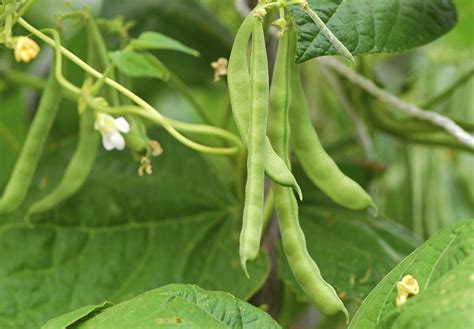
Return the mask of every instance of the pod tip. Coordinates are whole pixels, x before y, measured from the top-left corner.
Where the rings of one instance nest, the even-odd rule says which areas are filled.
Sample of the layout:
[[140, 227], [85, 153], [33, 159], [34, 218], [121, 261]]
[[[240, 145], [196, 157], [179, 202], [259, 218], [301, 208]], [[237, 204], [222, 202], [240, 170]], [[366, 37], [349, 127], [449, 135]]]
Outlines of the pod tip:
[[349, 325], [350, 319], [350, 318], [349, 314], [346, 308], [344, 306], [343, 310], [342, 310], [346, 318], [346, 325]]
[[370, 205], [371, 215], [376, 219], [377, 219], [379, 215], [379, 211], [377, 205], [373, 202], [371, 206]]
[[301, 189], [299, 185], [297, 183], [294, 188], [295, 188], [295, 192], [296, 191], [300, 201], [303, 201], [303, 194]]
[[248, 258], [242, 257], [241, 258], [241, 267], [244, 272], [244, 273], [249, 280], [250, 278], [250, 276], [246, 265], [247, 259]]

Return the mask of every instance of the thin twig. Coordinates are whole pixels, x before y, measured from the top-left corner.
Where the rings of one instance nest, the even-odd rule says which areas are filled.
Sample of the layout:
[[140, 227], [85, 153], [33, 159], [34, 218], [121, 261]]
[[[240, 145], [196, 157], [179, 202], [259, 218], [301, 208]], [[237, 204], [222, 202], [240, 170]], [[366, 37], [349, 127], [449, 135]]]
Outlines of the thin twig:
[[323, 58], [318, 60], [323, 64], [333, 69], [353, 83], [362, 88], [382, 102], [395, 108], [407, 115], [430, 123], [443, 129], [462, 143], [472, 149], [474, 149], [474, 136], [463, 129], [451, 119], [438, 113], [422, 109], [412, 104], [406, 102], [378, 87], [370, 80], [355, 72], [345, 65], [337, 60], [332, 58]]

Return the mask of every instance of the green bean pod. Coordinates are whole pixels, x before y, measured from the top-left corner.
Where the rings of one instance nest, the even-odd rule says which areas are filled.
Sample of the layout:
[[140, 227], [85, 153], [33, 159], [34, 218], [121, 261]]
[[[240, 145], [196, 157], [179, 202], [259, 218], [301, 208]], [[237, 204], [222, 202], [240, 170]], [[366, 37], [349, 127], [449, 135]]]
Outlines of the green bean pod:
[[242, 267], [247, 276], [249, 276], [246, 267], [246, 261], [255, 259], [260, 248], [260, 243], [263, 227], [264, 184], [265, 174], [265, 160], [264, 155], [268, 108], [269, 90], [269, 85], [268, 66], [266, 48], [262, 22], [256, 18], [253, 22], [251, 63], [251, 94], [250, 129], [248, 137], [247, 182], [245, 192], [245, 199], [243, 215], [243, 225], [240, 237], [240, 255]]
[[[229, 60], [228, 71], [228, 78], [229, 92], [234, 119], [240, 135], [244, 144], [248, 146], [249, 122], [249, 115], [251, 104], [251, 87], [250, 76], [247, 57], [247, 50], [250, 37], [252, 33], [253, 24], [256, 19], [251, 13], [247, 17], [242, 24], [237, 33]], [[302, 200], [302, 195], [301, 190], [293, 175], [282, 159], [275, 153], [268, 138], [265, 138], [265, 147], [264, 151], [265, 163], [265, 171], [267, 176], [278, 184], [285, 186], [293, 187]]]
[[40, 101], [39, 106], [34, 118], [22, 149], [15, 166], [12, 174], [7, 184], [0, 202], [0, 214], [7, 213], [13, 211], [19, 207], [23, 201], [31, 184], [34, 175], [47, 138], [56, 116], [61, 98], [62, 90], [54, 76], [54, 67], [53, 65], [47, 84]]
[[150, 152], [149, 139], [147, 135], [146, 128], [143, 122], [138, 118], [132, 115], [128, 115], [126, 118], [130, 125], [130, 129], [129, 133], [125, 134], [124, 137], [127, 146], [135, 157], [146, 155]]
[[94, 124], [95, 116], [92, 110], [86, 110], [80, 117], [80, 133], [78, 145], [68, 165], [64, 175], [59, 184], [55, 189], [43, 198], [33, 204], [30, 208], [28, 213], [31, 215], [46, 211], [54, 207], [71, 196], [80, 189], [88, 177], [96, 156], [100, 141], [100, 136], [94, 129]]
[[298, 216], [298, 204], [291, 190], [282, 186], [274, 185], [273, 189], [275, 196], [275, 204], [281, 235], [284, 251], [291, 269], [296, 280], [308, 298], [311, 304], [315, 306], [323, 313], [329, 315], [333, 315], [342, 311], [348, 320], [348, 312], [333, 287], [324, 280], [317, 265], [308, 253], [304, 234], [300, 226]]
[[[333, 287], [324, 280], [317, 265], [308, 253], [304, 234], [299, 224], [298, 203], [290, 188], [272, 184], [275, 197], [275, 206], [284, 250], [290, 267], [296, 280], [312, 304], [316, 306], [322, 313], [330, 315], [343, 311], [348, 319], [348, 312]], [[274, 69], [270, 96], [271, 100], [269, 132], [271, 140], [276, 152], [284, 159], [289, 167], [291, 166], [289, 156], [290, 132], [289, 116], [291, 101], [294, 96], [290, 84], [295, 65], [293, 61], [296, 44], [294, 32], [289, 30], [281, 37], [277, 52], [277, 56]]]
[[290, 124], [292, 129], [291, 142], [293, 150], [303, 169], [311, 181], [335, 202], [350, 209], [360, 210], [372, 207], [377, 211], [376, 205], [369, 194], [357, 183], [343, 173], [338, 167], [332, 158], [326, 153], [321, 144], [317, 134], [311, 122], [305, 95], [301, 82], [298, 68], [295, 66], [291, 81], [292, 91], [294, 96], [291, 106]]

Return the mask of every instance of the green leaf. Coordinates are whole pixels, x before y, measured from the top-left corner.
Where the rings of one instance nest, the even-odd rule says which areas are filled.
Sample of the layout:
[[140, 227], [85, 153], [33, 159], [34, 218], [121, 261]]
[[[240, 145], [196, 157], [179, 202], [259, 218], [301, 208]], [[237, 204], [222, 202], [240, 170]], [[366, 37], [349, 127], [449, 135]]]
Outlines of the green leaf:
[[[382, 280], [370, 294], [361, 306], [350, 326], [351, 329], [392, 328], [425, 328], [436, 329], [472, 327], [474, 325], [471, 311], [473, 306], [472, 297], [474, 290], [472, 271], [474, 264], [473, 248], [474, 238], [474, 220], [468, 219], [456, 223], [444, 229], [430, 239], [406, 258]], [[396, 284], [403, 276], [409, 274], [419, 282], [420, 292], [417, 296], [409, 298], [408, 302], [397, 309], [395, 302], [397, 294]]]
[[193, 56], [198, 57], [199, 56], [199, 52], [184, 45], [176, 40], [157, 32], [148, 31], [141, 34], [138, 39], [134, 39], [131, 41], [131, 45], [133, 48], [142, 50], [145, 49], [149, 50], [151, 49], [155, 50], [159, 49], [172, 50], [185, 53]]
[[163, 327], [170, 328], [240, 328], [244, 329], [279, 328], [281, 327], [265, 312], [235, 297], [228, 293], [216, 291], [206, 291], [194, 285], [172, 284], [145, 293], [130, 300], [109, 308], [91, 318], [85, 319], [75, 327], [79, 329], [98, 328], [114, 328], [118, 329]]
[[73, 325], [77, 324], [78, 321], [87, 317], [91, 317], [101, 312], [107, 308], [112, 306], [113, 304], [109, 302], [104, 302], [97, 305], [90, 305], [82, 307], [74, 311], [53, 319], [47, 322], [41, 329], [52, 329], [67, 328]]
[[[408, 0], [386, 1], [360, 0], [309, 0], [309, 5], [318, 14], [328, 27], [353, 55], [360, 55], [380, 53], [397, 53], [421, 46], [434, 40], [446, 33], [453, 28], [457, 21], [456, 9], [451, 0]], [[300, 63], [313, 58], [326, 55], [334, 55], [338, 53], [331, 44], [321, 33], [309, 16], [298, 6], [293, 6], [294, 20], [298, 37], [297, 57], [296, 61]]]
[[112, 61], [121, 73], [133, 78], [143, 78], [147, 77], [152, 78], [157, 78], [166, 81], [170, 78], [170, 74], [167, 68], [153, 55], [145, 53], [139, 53], [131, 51], [115, 51], [110, 54]]
[[49, 319], [85, 305], [97, 304], [105, 300], [116, 304], [149, 290], [171, 283], [193, 283], [206, 289], [227, 291], [239, 298], [248, 299], [261, 287], [269, 272], [269, 261], [266, 253], [261, 253], [257, 260], [249, 264], [252, 279], [247, 279], [240, 268], [238, 249], [238, 240], [241, 223], [241, 205], [234, 195], [234, 182], [228, 179], [233, 175], [228, 171], [224, 182], [216, 175], [217, 169], [207, 158], [183, 146], [164, 133], [149, 131], [150, 135], [159, 140], [165, 152], [153, 161], [154, 172], [152, 176], [139, 177], [137, 173], [138, 164], [134, 163], [126, 152], [103, 152], [96, 161], [91, 177], [76, 195], [49, 212], [32, 218], [32, 225], [25, 224], [21, 212], [28, 209], [29, 203], [53, 188], [60, 177], [70, 154], [67, 150], [56, 151], [45, 156], [30, 194], [30, 199], [20, 211], [11, 215], [16, 217], [16, 223], [6, 224], [4, 218], [0, 219], [0, 328], [37, 328]]

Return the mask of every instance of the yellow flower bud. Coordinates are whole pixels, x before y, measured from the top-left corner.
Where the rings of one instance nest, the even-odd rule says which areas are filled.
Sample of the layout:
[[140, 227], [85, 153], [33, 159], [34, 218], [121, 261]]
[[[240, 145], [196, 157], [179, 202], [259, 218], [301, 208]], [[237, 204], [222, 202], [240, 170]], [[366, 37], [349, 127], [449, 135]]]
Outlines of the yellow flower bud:
[[163, 150], [159, 142], [155, 140], [149, 140], [148, 143], [150, 147], [152, 155], [152, 156], [156, 157], [162, 154]]
[[416, 279], [411, 275], [405, 275], [402, 279], [402, 280], [397, 283], [397, 288], [398, 292], [396, 300], [396, 305], [399, 306], [403, 305], [407, 300], [407, 298], [411, 295], [417, 295], [420, 291], [418, 283]]
[[255, 10], [253, 15], [261, 20], [263, 20], [267, 13], [266, 9], [264, 8], [259, 8]]
[[21, 61], [25, 62], [29, 62], [35, 58], [36, 58], [40, 50], [40, 48], [37, 43], [28, 37], [22, 36], [17, 38], [15, 46], [14, 53], [16, 61], [20, 62]]
[[221, 80], [219, 79], [223, 76], [227, 75], [227, 72], [228, 60], [225, 58], [220, 57], [217, 61], [211, 63], [212, 68], [214, 68], [214, 82], [217, 82]]
[[151, 175], [152, 173], [152, 169], [151, 162], [147, 157], [143, 156], [140, 159], [140, 165], [138, 171], [139, 176], [144, 176], [146, 172], [146, 174]]

